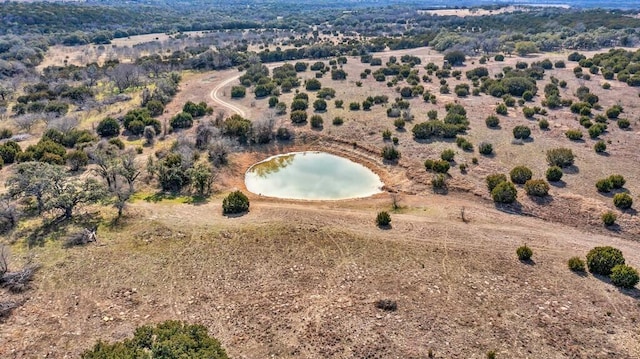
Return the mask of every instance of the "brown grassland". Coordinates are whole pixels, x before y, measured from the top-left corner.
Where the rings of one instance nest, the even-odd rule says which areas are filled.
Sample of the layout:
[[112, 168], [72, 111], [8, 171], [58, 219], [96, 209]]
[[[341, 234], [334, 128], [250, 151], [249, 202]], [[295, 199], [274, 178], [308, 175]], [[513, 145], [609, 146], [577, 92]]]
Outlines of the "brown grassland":
[[[640, 290], [618, 290], [605, 279], [568, 271], [567, 259], [584, 255], [596, 245], [612, 245], [622, 250], [629, 265], [640, 268], [640, 222], [635, 211], [616, 211], [610, 196], [599, 195], [594, 185], [597, 179], [619, 173], [627, 179], [625, 187], [636, 200], [640, 189], [638, 140], [640, 105], [637, 89], [611, 80], [611, 90], [601, 89], [602, 75], [593, 75], [589, 81], [576, 79], [566, 53], [506, 57], [505, 62], [489, 61], [486, 65], [492, 76], [517, 61], [565, 60], [568, 68], [549, 70], [538, 84], [538, 94], [528, 106], [538, 105], [551, 75], [569, 84], [560, 95], [576, 100], [575, 89], [583, 84], [597, 94], [604, 109], [621, 103], [632, 130], [624, 131], [609, 120], [607, 156], [596, 154], [585, 130], [584, 142], [571, 142], [563, 132], [581, 125], [567, 108], [548, 111], [549, 131], [540, 131], [535, 120], [526, 120], [519, 105], [500, 118], [500, 129], [488, 129], [483, 122], [501, 100], [484, 94], [462, 98], [438, 93], [439, 83], [420, 83], [438, 98], [435, 105], [416, 98], [409, 100], [414, 118], [405, 131], [396, 131], [383, 106], [376, 105], [369, 111], [350, 111], [347, 104], [374, 95], [400, 96], [395, 89], [370, 77], [360, 81], [359, 74], [369, 66], [350, 56], [346, 65], [347, 81], [332, 81], [328, 73], [319, 81], [336, 90], [336, 98], [344, 100], [344, 109], [338, 109], [329, 100], [322, 130], [293, 125], [297, 139], [291, 144], [256, 145], [230, 157], [231, 164], [218, 177], [215, 196], [204, 202], [192, 204], [180, 200], [144, 201], [144, 193], [129, 205], [122, 223], [107, 225], [114, 214], [110, 209], [88, 208], [84, 216], [101, 219], [97, 244], [63, 250], [55, 239], [28, 251], [19, 237], [12, 247], [16, 266], [30, 258], [42, 264], [31, 291], [21, 295], [25, 303], [0, 325], [0, 358], [75, 357], [99, 340], [114, 341], [130, 337], [135, 327], [172, 318], [205, 324], [233, 358], [428, 358], [483, 358], [493, 349], [500, 358], [640, 358]], [[251, 212], [236, 218], [221, 215], [221, 200], [230, 190], [244, 190], [243, 174], [252, 163], [274, 154], [306, 149], [333, 152], [362, 163], [380, 175], [387, 191], [367, 199], [316, 202], [275, 199], [250, 194]], [[576, 165], [544, 201], [532, 200], [518, 187], [518, 204], [504, 207], [493, 204], [484, 182], [486, 175], [526, 164], [537, 178], [544, 178], [546, 149], [568, 146], [576, 155]], [[240, 71], [226, 71], [185, 74], [181, 90], [162, 116], [169, 117], [180, 110], [185, 101], [205, 101], [228, 114], [239, 111], [253, 121], [268, 111], [267, 99], [229, 99], [230, 89]], [[466, 108], [471, 125], [466, 136], [476, 147], [473, 153], [461, 151], [453, 141], [415, 142], [410, 131], [412, 125], [426, 120], [426, 112], [435, 108], [442, 119], [445, 103], [458, 102]], [[424, 159], [436, 159], [448, 147], [456, 152], [455, 163], [470, 166], [465, 174], [455, 166], [449, 171], [448, 194], [433, 194]], [[387, 128], [398, 138], [402, 157], [398, 164], [383, 163], [379, 154], [384, 142], [380, 133]], [[442, 55], [428, 48], [374, 54], [386, 62], [390, 55], [416, 54], [425, 63], [442, 64]], [[529, 125], [533, 141], [513, 145], [512, 128], [517, 125]], [[386, 230], [375, 227], [375, 214], [381, 210], [390, 210], [393, 226]], [[608, 209], [618, 213], [616, 230], [605, 229], [599, 216]], [[514, 250], [525, 243], [534, 250], [532, 263], [520, 263]], [[481, 65], [473, 57], [461, 68], [462, 80], [448, 79], [450, 88], [467, 81], [463, 72]], [[383, 312], [373, 305], [379, 298], [397, 301], [397, 312]], [[476, 151], [481, 141], [493, 143], [495, 155], [487, 158]], [[344, 125], [334, 126], [331, 122], [336, 115], [345, 118]], [[279, 96], [289, 106], [294, 93]], [[400, 208], [392, 211], [392, 196], [397, 197]], [[279, 123], [290, 125], [288, 114], [278, 118]], [[315, 75], [309, 70], [299, 75], [309, 79]], [[146, 148], [142, 157], [151, 155], [155, 149]]]

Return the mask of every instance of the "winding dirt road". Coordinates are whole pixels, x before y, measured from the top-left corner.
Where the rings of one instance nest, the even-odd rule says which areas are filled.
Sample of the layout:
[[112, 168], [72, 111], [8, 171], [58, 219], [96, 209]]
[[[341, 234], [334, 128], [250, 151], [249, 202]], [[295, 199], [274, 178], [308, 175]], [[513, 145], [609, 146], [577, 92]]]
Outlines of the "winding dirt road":
[[236, 75], [221, 82], [216, 86], [213, 89], [210, 93], [210, 96], [213, 101], [219, 105], [228, 109], [238, 114], [243, 117], [247, 116], [246, 115], [245, 111], [239, 107], [231, 103], [227, 102], [222, 99], [220, 93], [219, 95], [220, 90], [232, 82], [237, 80], [241, 75]]

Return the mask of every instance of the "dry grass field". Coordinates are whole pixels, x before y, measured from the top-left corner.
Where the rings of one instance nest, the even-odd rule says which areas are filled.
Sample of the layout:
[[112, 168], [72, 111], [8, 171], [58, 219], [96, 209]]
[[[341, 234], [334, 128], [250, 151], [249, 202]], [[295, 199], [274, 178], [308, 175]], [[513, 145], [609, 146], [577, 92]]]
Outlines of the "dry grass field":
[[[438, 98], [434, 106], [420, 97], [409, 100], [414, 118], [405, 131], [396, 131], [383, 106], [376, 105], [369, 111], [348, 111], [348, 104], [374, 94], [400, 97], [395, 88], [358, 75], [369, 66], [350, 56], [346, 65], [347, 80], [320, 79], [323, 86], [336, 89], [336, 98], [344, 100], [345, 109], [337, 109], [330, 100], [321, 131], [307, 125], [293, 126], [297, 139], [291, 143], [254, 146], [230, 157], [230, 166], [216, 179], [216, 194], [206, 202], [189, 205], [176, 200], [132, 202], [122, 223], [108, 226], [113, 210], [90, 208], [81, 219], [99, 220], [98, 243], [66, 250], [55, 239], [28, 251], [19, 238], [12, 248], [15, 267], [30, 259], [42, 264], [32, 290], [21, 296], [25, 303], [0, 325], [0, 358], [73, 358], [99, 340], [114, 341], [130, 337], [136, 326], [172, 319], [203, 323], [234, 358], [437, 358], [484, 358], [491, 350], [500, 358], [640, 358], [640, 290], [618, 290], [605, 278], [575, 274], [566, 267], [569, 257], [584, 256], [593, 246], [612, 245], [622, 250], [629, 265], [640, 268], [640, 222], [634, 211], [616, 211], [610, 196], [599, 195], [594, 186], [597, 179], [616, 173], [626, 176], [626, 188], [638, 203], [640, 176], [637, 151], [640, 111], [638, 90], [611, 80], [611, 90], [601, 89], [602, 75], [592, 75], [590, 82], [574, 78], [571, 61], [564, 70], [549, 70], [538, 84], [539, 96], [551, 75], [568, 83], [561, 97], [576, 99], [574, 92], [582, 84], [599, 96], [603, 109], [621, 103], [632, 130], [623, 132], [611, 120], [606, 135], [608, 156], [597, 155], [585, 130], [585, 142], [569, 142], [563, 132], [581, 126], [567, 108], [549, 111], [550, 130], [540, 131], [535, 120], [526, 120], [520, 106], [510, 108], [499, 129], [487, 129], [484, 120], [501, 100], [487, 95], [462, 97], [439, 94], [439, 82], [421, 83]], [[243, 174], [251, 164], [274, 154], [307, 149], [329, 151], [362, 163], [380, 175], [389, 191], [366, 199], [321, 202], [279, 200], [250, 194], [251, 212], [236, 218], [221, 215], [221, 200], [230, 190], [244, 189]], [[544, 178], [546, 149], [568, 146], [577, 156], [575, 167], [544, 201], [532, 200], [519, 188], [517, 205], [503, 207], [494, 205], [484, 183], [485, 175], [496, 172], [508, 173], [515, 165], [528, 165], [536, 178]], [[268, 111], [267, 99], [229, 99], [238, 70], [226, 71], [185, 74], [178, 96], [168, 105], [164, 118], [176, 114], [187, 100], [208, 102], [217, 111], [238, 112], [255, 121]], [[467, 110], [471, 128], [465, 136], [475, 145], [474, 153], [461, 151], [453, 141], [416, 142], [410, 132], [412, 125], [426, 120], [426, 112], [435, 108], [442, 119], [446, 102], [460, 102]], [[456, 150], [455, 162], [470, 165], [467, 173], [451, 168], [448, 194], [434, 194], [431, 187], [431, 174], [424, 171], [424, 159], [438, 159], [442, 149]], [[402, 157], [398, 164], [384, 164], [379, 156], [385, 128], [394, 131]], [[490, 61], [485, 65], [492, 75], [519, 61], [566, 60], [566, 53], [506, 58], [505, 62]], [[441, 66], [443, 56], [428, 48], [374, 54], [386, 62], [390, 56], [414, 55]], [[512, 127], [523, 124], [531, 127], [533, 141], [513, 145]], [[610, 231], [603, 226], [599, 215], [608, 209], [618, 212], [618, 228]], [[375, 214], [382, 209], [391, 211], [392, 227], [386, 230], [375, 227]], [[525, 243], [534, 250], [533, 262], [519, 262], [514, 250]], [[397, 301], [397, 311], [387, 312], [374, 307], [380, 298]], [[447, 79], [451, 89], [465, 80], [464, 71], [480, 66], [477, 58], [467, 60], [461, 80]], [[477, 153], [477, 144], [491, 141], [496, 153], [490, 158]], [[392, 210], [392, 192], [396, 193], [400, 209]], [[342, 126], [331, 125], [336, 115], [346, 119]], [[288, 114], [278, 118], [279, 124], [290, 126]], [[279, 97], [289, 105], [295, 94], [291, 93]], [[299, 75], [309, 79], [315, 74], [309, 70]], [[540, 96], [526, 106], [540, 105]], [[155, 149], [145, 148], [143, 156], [151, 155]]]

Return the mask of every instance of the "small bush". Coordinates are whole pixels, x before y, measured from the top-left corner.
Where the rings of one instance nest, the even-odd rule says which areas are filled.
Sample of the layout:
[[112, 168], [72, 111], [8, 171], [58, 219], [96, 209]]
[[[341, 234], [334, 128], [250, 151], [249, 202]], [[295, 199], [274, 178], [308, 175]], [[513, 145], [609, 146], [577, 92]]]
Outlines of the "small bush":
[[546, 176], [547, 180], [551, 182], [555, 182], [560, 181], [563, 175], [562, 169], [557, 166], [553, 166], [548, 168], [546, 172]]
[[625, 264], [625, 260], [623, 254], [619, 249], [608, 246], [602, 247], [594, 247], [587, 255], [587, 264], [589, 271], [595, 274], [606, 275], [606, 276], [610, 275], [613, 268], [617, 265]]
[[451, 161], [454, 159], [455, 153], [452, 149], [445, 149], [441, 154], [441, 159], [445, 161]]
[[517, 190], [514, 184], [510, 182], [500, 182], [491, 192], [492, 197], [494, 202], [507, 204], [515, 202], [517, 195]]
[[352, 111], [356, 111], [360, 110], [360, 103], [356, 102], [351, 102], [349, 105], [349, 109]]
[[395, 129], [401, 130], [405, 128], [405, 120], [401, 118], [398, 118], [394, 120], [394, 126], [397, 128]]
[[388, 129], [386, 129], [382, 132], [382, 136], [383, 140], [387, 141], [391, 139], [392, 134], [390, 130]]
[[513, 135], [515, 139], [524, 139], [522, 140], [529, 138], [531, 131], [529, 127], [523, 125], [519, 125], [513, 128]]
[[607, 178], [605, 179], [601, 179], [597, 181], [595, 185], [598, 191], [599, 192], [603, 193], [607, 193], [611, 191], [612, 187], [612, 185], [611, 181]]
[[493, 152], [493, 148], [492, 144], [484, 142], [481, 142], [479, 145], [479, 153], [483, 154], [484, 155], [491, 155]]
[[503, 103], [502, 103], [498, 105], [495, 110], [497, 114], [503, 115], [507, 115], [508, 114], [508, 110], [507, 106]]
[[619, 128], [622, 129], [628, 129], [630, 126], [630, 121], [627, 119], [626, 119], [622, 118], [624, 119], [619, 119], [617, 122]]
[[393, 146], [384, 146], [381, 154], [382, 158], [388, 161], [394, 161], [398, 160], [401, 156], [401, 153]]
[[585, 262], [579, 257], [573, 257], [569, 259], [567, 263], [570, 270], [576, 272], [585, 272]]
[[623, 188], [626, 182], [626, 181], [622, 175], [615, 174], [610, 176], [608, 178], [611, 183], [613, 189], [619, 189]]
[[540, 119], [538, 122], [539, 128], [542, 130], [547, 130], [549, 128], [549, 124], [548, 120], [544, 119]]
[[565, 132], [566, 137], [570, 139], [575, 141], [580, 140], [582, 139], [583, 135], [581, 131], [576, 129], [570, 129]]
[[637, 270], [630, 266], [622, 264], [620, 264], [613, 267], [611, 273], [610, 278], [612, 282], [615, 286], [623, 288], [630, 289], [636, 286], [640, 280], [640, 278]]
[[570, 167], [574, 162], [574, 156], [571, 150], [566, 148], [556, 148], [547, 151], [546, 154], [547, 161], [550, 166], [557, 166], [563, 168]]
[[631, 208], [633, 204], [633, 200], [631, 196], [629, 194], [625, 193], [618, 193], [614, 195], [613, 200], [614, 205], [618, 208], [624, 210]]
[[228, 196], [223, 199], [222, 208], [223, 206], [223, 214], [234, 214], [243, 213], [248, 211], [250, 205], [248, 197], [240, 191], [233, 191]]
[[[431, 168], [429, 168], [435, 172], [444, 174], [447, 173], [450, 168], [450, 164], [449, 161], [445, 160], [437, 160], [431, 162]], [[429, 166], [428, 165], [425, 161], [425, 167]]]
[[99, 122], [96, 131], [100, 137], [111, 137], [118, 136], [120, 132], [120, 125], [118, 121], [110, 117], [108, 117]]
[[610, 226], [614, 224], [617, 219], [617, 215], [613, 212], [612, 211], [608, 211], [604, 213], [603, 213], [601, 217], [602, 220], [604, 225], [606, 226]]
[[332, 125], [338, 126], [343, 124], [344, 122], [343, 118], [341, 117], [335, 117], [332, 122], [334, 124]]
[[446, 188], [446, 179], [445, 175], [441, 173], [438, 173], [433, 176], [432, 181], [432, 186], [434, 190], [441, 190]]
[[595, 143], [597, 144], [594, 145], [594, 149], [596, 153], [603, 153], [605, 152], [607, 147], [605, 142], [601, 140]]
[[313, 115], [310, 120], [310, 124], [312, 128], [318, 129], [323, 127], [323, 119], [322, 117], [318, 115]]
[[490, 192], [499, 184], [507, 181], [507, 179], [506, 175], [502, 174], [492, 174], [487, 176], [485, 180], [487, 184], [488, 188]]
[[377, 300], [375, 304], [376, 308], [381, 309], [385, 311], [396, 311], [397, 309], [397, 303], [394, 301], [387, 299], [383, 300]]
[[518, 166], [514, 168], [513, 168], [510, 173], [510, 177], [512, 182], [518, 184], [524, 184], [529, 180], [532, 178], [532, 172], [528, 167], [524, 166]]
[[487, 127], [491, 128], [495, 128], [498, 127], [500, 122], [498, 117], [494, 115], [491, 115], [487, 117], [485, 121]]
[[531, 196], [542, 197], [547, 196], [549, 191], [549, 186], [547, 182], [541, 179], [536, 180], [529, 180], [525, 182], [524, 188], [527, 194]]
[[517, 248], [516, 253], [520, 261], [526, 261], [530, 260], [533, 254], [533, 251], [526, 244]]
[[389, 226], [391, 222], [391, 218], [388, 212], [384, 211], [377, 213], [376, 220], [376, 222], [378, 226], [383, 227]]

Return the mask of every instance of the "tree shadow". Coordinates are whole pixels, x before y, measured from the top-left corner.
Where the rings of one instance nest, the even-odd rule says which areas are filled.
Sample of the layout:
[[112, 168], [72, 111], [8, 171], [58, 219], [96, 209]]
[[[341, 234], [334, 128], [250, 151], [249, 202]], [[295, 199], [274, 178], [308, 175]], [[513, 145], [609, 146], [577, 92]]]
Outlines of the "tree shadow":
[[521, 215], [523, 214], [522, 209], [523, 209], [521, 204], [517, 200], [516, 202], [509, 204], [499, 203], [495, 203], [495, 208], [500, 211], [508, 214]]
[[537, 196], [529, 196], [529, 197], [532, 201], [538, 205], [547, 205], [551, 204], [554, 200], [552, 196], [548, 195], [546, 196], [541, 197]]
[[392, 225], [390, 224], [386, 224], [388, 225], [377, 225], [378, 228], [382, 230], [388, 230], [392, 229]]
[[563, 172], [566, 174], [576, 174], [580, 173], [580, 171], [578, 167], [574, 165], [570, 165], [572, 166], [565, 167], [563, 168]]
[[598, 154], [600, 156], [604, 157], [608, 157], [611, 155], [607, 152], [605, 151], [603, 152], [596, 152], [596, 154]]
[[536, 265], [536, 262], [532, 259], [519, 259], [519, 261], [523, 264], [530, 266], [532, 266]]
[[45, 220], [41, 226], [36, 228], [25, 238], [28, 246], [30, 248], [37, 246], [43, 246], [47, 239], [58, 240], [66, 238], [69, 234], [70, 229], [75, 228], [97, 228], [102, 221], [102, 217], [98, 214], [92, 213], [87, 213], [85, 214], [77, 215], [69, 219], [62, 217], [55, 218], [51, 220]]
[[634, 287], [635, 288], [624, 288], [618, 287], [613, 284], [611, 280], [608, 276], [601, 275], [592, 273], [593, 277], [603, 282], [612, 286], [620, 292], [621, 294], [626, 295], [632, 298], [636, 299], [640, 299], [640, 290]]
[[619, 224], [615, 223], [610, 225], [605, 225], [605, 229], [612, 232], [616, 232], [616, 233], [621, 231], [621, 228]]
[[235, 218], [239, 218], [244, 216], [248, 214], [250, 212], [248, 211], [243, 211], [245, 212], [235, 213], [223, 213], [223, 217], [224, 216], [231, 219]]
[[560, 188], [565, 188], [567, 183], [562, 180], [558, 180], [560, 181], [549, 181], [549, 184], [555, 187]]

